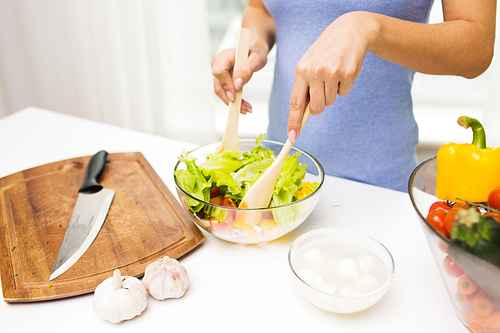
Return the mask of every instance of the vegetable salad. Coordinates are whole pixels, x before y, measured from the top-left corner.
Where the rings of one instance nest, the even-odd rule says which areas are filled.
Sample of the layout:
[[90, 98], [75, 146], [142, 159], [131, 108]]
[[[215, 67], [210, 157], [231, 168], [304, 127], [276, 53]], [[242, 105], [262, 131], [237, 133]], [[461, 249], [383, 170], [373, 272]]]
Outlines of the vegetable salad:
[[[190, 156], [188, 152], [184, 152], [177, 158], [186, 164], [187, 168], [183, 170], [178, 170], [174, 172], [177, 182], [182, 189], [198, 200], [186, 196], [185, 201], [190, 210], [200, 216], [223, 222], [227, 217], [227, 209], [218, 209], [216, 205], [230, 207], [237, 207], [249, 189], [273, 162], [276, 158], [274, 153], [271, 149], [262, 147], [261, 144], [265, 135], [261, 134], [256, 140], [256, 144], [251, 150], [238, 152], [230, 149], [207, 154], [204, 162], [196, 165], [196, 159]], [[269, 207], [283, 206], [302, 199], [315, 191], [320, 183], [304, 181], [306, 173], [306, 165], [298, 162], [300, 152], [287, 156], [284, 162], [272, 196]], [[292, 219], [284, 206], [281, 211], [283, 216], [273, 216], [277, 223], [285, 224], [287, 219]], [[210, 202], [215, 205], [207, 205], [202, 202]], [[300, 210], [295, 209], [298, 214]]]

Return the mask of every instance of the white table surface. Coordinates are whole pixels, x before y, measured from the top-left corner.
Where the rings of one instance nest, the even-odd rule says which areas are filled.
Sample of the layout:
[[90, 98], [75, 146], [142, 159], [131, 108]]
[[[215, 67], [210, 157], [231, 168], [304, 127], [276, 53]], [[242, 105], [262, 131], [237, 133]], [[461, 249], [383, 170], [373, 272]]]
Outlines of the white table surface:
[[[426, 332], [469, 332], [456, 317], [407, 194], [334, 177], [326, 177], [321, 197], [314, 211], [302, 225], [289, 234], [275, 241], [258, 245], [238, 245], [219, 240], [205, 232], [206, 239], [200, 246], [179, 260], [189, 272], [190, 286], [183, 298], [159, 302], [148, 295], [148, 307], [140, 317], [118, 324], [112, 324], [97, 317], [92, 308], [93, 294], [52, 301], [11, 304], [0, 301], [0, 332], [124, 332], [151, 329], [172, 332], [213, 332]], [[292, 241], [305, 232], [322, 227], [346, 228], [366, 233], [384, 244], [391, 252], [395, 260], [396, 272], [391, 288], [381, 301], [365, 311], [347, 315], [333, 314], [319, 309], [307, 302], [294, 287], [287, 261], [287, 253]], [[110, 153], [140, 151], [175, 195], [175, 190], [172, 173], [176, 158], [183, 149], [191, 149], [193, 145], [165, 138], [129, 130], [36, 108], [31, 107], [0, 119], [0, 178], [16, 172], [55, 161], [93, 154], [103, 148]]]

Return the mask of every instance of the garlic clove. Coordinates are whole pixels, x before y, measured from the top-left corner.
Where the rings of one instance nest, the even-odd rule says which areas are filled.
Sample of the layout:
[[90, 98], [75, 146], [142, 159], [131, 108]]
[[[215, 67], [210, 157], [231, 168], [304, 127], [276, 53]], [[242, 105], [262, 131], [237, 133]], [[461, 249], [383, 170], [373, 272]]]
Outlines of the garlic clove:
[[126, 276], [121, 276], [119, 269], [114, 270], [113, 277], [108, 278], [98, 285], [94, 292], [93, 307], [94, 312], [102, 319], [115, 323], [119, 323], [125, 320], [128, 320], [140, 315], [147, 305], [147, 292], [144, 286], [140, 280], [134, 277]]
[[189, 285], [189, 279], [187, 271], [184, 266], [183, 266], [175, 259], [165, 256], [148, 265], [146, 268], [142, 282], [151, 296], [159, 300], [163, 300], [169, 298], [179, 298], [183, 296]]

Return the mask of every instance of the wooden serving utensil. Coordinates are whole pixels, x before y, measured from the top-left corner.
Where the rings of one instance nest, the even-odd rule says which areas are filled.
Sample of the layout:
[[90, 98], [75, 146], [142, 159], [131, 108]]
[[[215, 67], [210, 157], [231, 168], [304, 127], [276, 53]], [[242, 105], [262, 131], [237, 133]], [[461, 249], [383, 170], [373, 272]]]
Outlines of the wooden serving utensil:
[[[273, 191], [279, 176], [280, 171], [284, 161], [293, 145], [293, 144], [288, 138], [279, 154], [274, 161], [264, 173], [250, 188], [240, 203], [239, 208], [267, 208], [271, 200]], [[240, 218], [248, 224], [255, 225], [259, 222], [260, 215], [250, 214], [247, 211], [247, 214], [240, 214]], [[302, 121], [302, 129], [310, 115], [309, 104], [307, 104]]]
[[[229, 107], [226, 128], [219, 151], [221, 152], [229, 148], [240, 152], [238, 129], [238, 123], [242, 100], [242, 88], [235, 92], [234, 100], [229, 102]], [[251, 30], [243, 28], [241, 28], [239, 33], [235, 55], [235, 61], [233, 69], [233, 79], [235, 74], [248, 57], [251, 34]]]

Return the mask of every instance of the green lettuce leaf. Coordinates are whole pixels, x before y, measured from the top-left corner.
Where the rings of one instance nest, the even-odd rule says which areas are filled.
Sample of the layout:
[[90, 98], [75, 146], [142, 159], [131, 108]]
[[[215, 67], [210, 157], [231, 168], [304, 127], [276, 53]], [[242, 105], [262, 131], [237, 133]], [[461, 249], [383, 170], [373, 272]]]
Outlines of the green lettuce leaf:
[[[196, 159], [184, 152], [178, 159], [186, 164], [188, 170], [178, 170], [174, 172], [177, 181], [182, 189], [194, 197], [204, 201], [210, 201], [210, 193], [211, 183], [205, 177], [202, 172], [198, 167], [195, 162]], [[185, 202], [193, 212], [198, 212], [203, 208], [204, 204], [189, 197], [185, 197]]]
[[255, 161], [246, 165], [235, 173], [232, 174], [232, 176], [235, 180], [242, 190], [241, 196], [240, 200], [245, 195], [248, 190], [274, 161], [275, 160], [270, 157]]
[[301, 153], [295, 153], [297, 154], [287, 156], [283, 164], [275, 187], [270, 205], [270, 207], [280, 206], [291, 203], [293, 201], [294, 195], [300, 187], [305, 176], [306, 170], [306, 165], [298, 163], [298, 158]]
[[229, 173], [233, 172], [239, 169], [247, 163], [248, 158], [241, 152], [237, 152], [231, 149], [227, 149], [220, 153], [212, 153], [206, 155], [206, 161], [200, 164], [199, 168], [204, 171], [204, 175], [208, 175], [209, 171], [218, 171], [222, 172]]
[[[292, 155], [287, 156], [281, 169], [271, 200], [270, 207], [286, 205], [294, 201], [294, 195], [300, 187], [305, 176], [306, 166], [297, 162], [300, 152]], [[274, 218], [280, 229], [284, 229], [297, 217], [298, 213], [297, 207], [293, 206], [288, 206], [275, 209], [273, 213]]]
[[237, 182], [231, 175], [231, 174], [215, 170], [211, 170], [210, 173], [210, 179], [211, 183], [215, 183], [215, 186], [221, 187], [225, 186], [225, 190], [226, 194], [228, 192], [234, 194], [232, 195], [237, 195], [241, 193], [241, 189], [239, 184]]
[[[248, 190], [273, 162], [276, 158], [272, 150], [260, 146], [266, 134], [261, 134], [256, 140], [256, 146], [246, 152], [237, 152], [228, 148], [222, 152], [211, 153], [206, 155], [207, 159], [199, 165], [195, 164], [196, 159], [184, 152], [178, 159], [187, 165], [187, 170], [175, 170], [175, 175], [180, 186], [188, 193], [194, 197], [207, 202], [210, 202], [210, 190], [213, 185], [219, 187], [219, 194], [226, 198], [231, 198], [238, 205]], [[301, 188], [306, 171], [306, 166], [298, 162], [299, 152], [286, 158], [284, 162], [269, 207], [284, 206], [294, 201], [296, 192]], [[296, 217], [304, 209], [287, 207], [282, 207], [275, 212], [275, 220], [283, 228]], [[214, 216], [219, 220], [224, 220], [224, 211], [208, 205], [203, 210], [209, 216]], [[199, 212], [205, 206], [192, 198], [184, 198], [187, 204], [193, 212]], [[314, 183], [314, 190], [320, 184]]]

